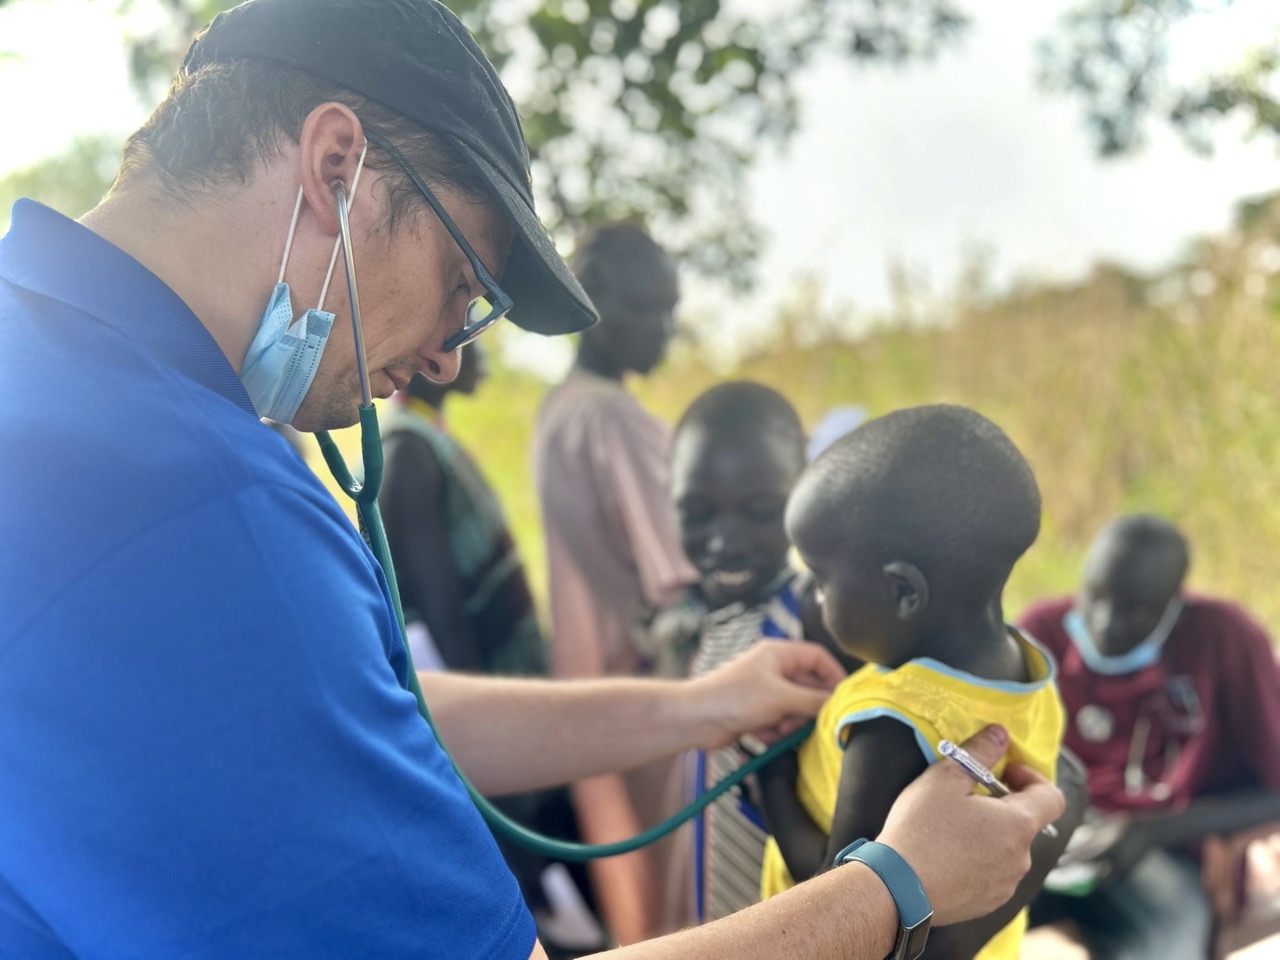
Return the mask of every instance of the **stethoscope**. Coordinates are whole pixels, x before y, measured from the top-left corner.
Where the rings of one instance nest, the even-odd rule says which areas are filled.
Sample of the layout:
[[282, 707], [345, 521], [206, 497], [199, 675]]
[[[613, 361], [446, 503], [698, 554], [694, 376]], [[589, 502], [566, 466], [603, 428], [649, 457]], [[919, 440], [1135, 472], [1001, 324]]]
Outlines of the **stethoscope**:
[[[315, 433], [323, 456], [338, 486], [355, 502], [362, 534], [384, 574], [403, 643], [405, 624], [395, 574], [377, 500], [383, 473], [383, 451], [377, 416], [371, 395], [351, 241], [346, 185], [335, 180], [335, 193], [361, 395], [358, 417], [364, 473], [362, 480], [355, 479], [328, 430]], [[419, 712], [426, 721], [474, 803], [491, 828], [523, 846], [559, 860], [574, 861], [602, 858], [628, 853], [655, 842], [701, 812], [715, 800], [780, 755], [797, 747], [813, 729], [812, 721], [746, 762], [672, 817], [630, 839], [604, 844], [587, 844], [560, 840], [532, 831], [502, 813], [472, 785], [447, 750], [426, 704], [406, 642], [408, 688], [416, 699]]]
[[[1147, 791], [1156, 802], [1163, 802], [1172, 795], [1171, 780], [1182, 754], [1182, 740], [1203, 733], [1206, 723], [1194, 685], [1189, 677], [1164, 675], [1159, 688], [1142, 695], [1138, 700], [1138, 714], [1129, 736], [1123, 776], [1125, 794], [1132, 797]], [[1117, 733], [1115, 716], [1110, 710], [1097, 704], [1096, 681], [1089, 677], [1086, 692], [1087, 702], [1078, 710], [1074, 723], [1081, 738], [1092, 743], [1109, 742]], [[1153, 779], [1147, 772], [1147, 751], [1156, 722], [1164, 728], [1165, 740], [1160, 775]]]

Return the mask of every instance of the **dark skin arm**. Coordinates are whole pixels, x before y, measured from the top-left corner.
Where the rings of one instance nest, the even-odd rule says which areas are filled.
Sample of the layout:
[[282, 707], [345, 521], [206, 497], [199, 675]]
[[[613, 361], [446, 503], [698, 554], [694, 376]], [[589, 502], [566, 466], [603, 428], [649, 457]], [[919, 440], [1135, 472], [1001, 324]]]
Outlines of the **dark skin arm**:
[[[793, 877], [798, 882], [829, 869], [836, 855], [855, 839], [876, 836], [894, 800], [927, 766], [911, 729], [893, 719], [881, 718], [858, 724], [846, 744], [837, 801], [830, 836], [825, 835], [802, 808], [795, 794], [796, 757], [781, 758], [761, 774], [766, 820]], [[1012, 899], [994, 913], [967, 923], [935, 929], [930, 935], [924, 957], [957, 959], [971, 957], [1033, 898], [1060, 855], [1083, 811], [1086, 797], [1083, 769], [1066, 759], [1057, 768], [1069, 806], [1059, 822], [1059, 838], [1038, 837], [1032, 848], [1033, 865]]]
[[795, 791], [797, 763], [794, 754], [780, 759], [762, 772], [762, 788], [767, 826], [778, 844], [793, 880], [800, 883], [828, 869], [837, 853], [854, 840], [877, 835], [894, 800], [927, 766], [910, 729], [893, 719], [881, 718], [858, 724], [846, 744], [831, 835], [825, 834], [802, 807]]
[[[1062, 750], [1057, 766], [1057, 784], [1066, 799], [1066, 810], [1055, 823], [1058, 833], [1056, 839], [1037, 834], [1032, 846], [1032, 867], [1019, 884], [1012, 898], [991, 914], [973, 921], [938, 929], [944, 940], [948, 957], [972, 957], [1001, 929], [1014, 919], [1018, 912], [1029, 904], [1042, 889], [1045, 878], [1059, 860], [1072, 834], [1081, 821], [1088, 801], [1087, 775], [1082, 763], [1068, 751]], [[927, 950], [925, 956], [943, 956]]]
[[444, 525], [443, 480], [437, 460], [424, 439], [404, 432], [391, 435], [386, 442], [384, 481], [379, 500], [399, 586], [423, 617], [445, 662], [452, 671], [483, 672], [482, 651], [463, 606], [463, 593]]
[[1147, 813], [1129, 819], [1115, 818], [1114, 829], [1101, 834], [1103, 845], [1097, 850], [1081, 851], [1081, 859], [1109, 862], [1108, 877], [1119, 877], [1131, 870], [1146, 852], [1155, 847], [1173, 847], [1197, 842], [1210, 835], [1226, 835], [1253, 828], [1272, 821], [1280, 821], [1280, 795], [1257, 788], [1236, 793], [1202, 798], [1194, 801], [1185, 810]]
[[1193, 842], [1211, 834], [1227, 834], [1249, 829], [1280, 818], [1280, 793], [1253, 789], [1234, 794], [1207, 797], [1194, 801], [1184, 811], [1153, 816], [1149, 821], [1136, 821], [1144, 828], [1149, 844], [1170, 846]]

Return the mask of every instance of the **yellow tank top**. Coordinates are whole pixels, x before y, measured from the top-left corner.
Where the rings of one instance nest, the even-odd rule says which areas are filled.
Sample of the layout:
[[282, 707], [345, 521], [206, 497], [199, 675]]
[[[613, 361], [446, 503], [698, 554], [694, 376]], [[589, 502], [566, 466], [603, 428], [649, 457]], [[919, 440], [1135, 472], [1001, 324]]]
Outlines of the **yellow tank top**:
[[[1000, 776], [1008, 760], [1024, 764], [1053, 780], [1064, 727], [1064, 712], [1053, 680], [1054, 662], [1038, 644], [1015, 631], [1011, 631], [1025, 652], [1031, 682], [1021, 683], [988, 681], [927, 658], [912, 660], [893, 671], [871, 663], [841, 682], [818, 715], [814, 734], [800, 747], [798, 757], [797, 797], [816, 824], [829, 833], [836, 802], [847, 729], [856, 723], [887, 716], [899, 720], [913, 730], [922, 752], [931, 763], [937, 758], [936, 747], [942, 738], [961, 743], [990, 723], [1000, 723], [1010, 733], [1011, 747], [993, 772]], [[1016, 960], [1026, 925], [1025, 909], [978, 952], [978, 960]], [[761, 891], [765, 899], [794, 885], [774, 838], [767, 841], [762, 870]]]

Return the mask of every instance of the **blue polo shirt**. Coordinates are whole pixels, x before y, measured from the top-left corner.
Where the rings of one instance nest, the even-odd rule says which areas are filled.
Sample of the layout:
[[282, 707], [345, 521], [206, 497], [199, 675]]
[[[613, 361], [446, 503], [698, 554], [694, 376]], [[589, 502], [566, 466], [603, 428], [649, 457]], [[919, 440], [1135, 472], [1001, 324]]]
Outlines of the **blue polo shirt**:
[[406, 663], [381, 571], [338, 507], [283, 439], [258, 421], [240, 381], [207, 331], [174, 292], [127, 254], [83, 227], [33, 202], [21, 201], [0, 247], [0, 790], [0, 956], [25, 958], [527, 958], [534, 944], [534, 925], [495, 844], [405, 689]]

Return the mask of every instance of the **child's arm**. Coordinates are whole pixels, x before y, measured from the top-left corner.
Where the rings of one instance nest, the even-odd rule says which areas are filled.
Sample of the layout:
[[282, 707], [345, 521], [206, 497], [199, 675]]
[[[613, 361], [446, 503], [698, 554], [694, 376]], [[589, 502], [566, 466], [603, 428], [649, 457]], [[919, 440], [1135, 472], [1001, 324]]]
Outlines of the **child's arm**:
[[[846, 744], [836, 807], [829, 838], [814, 824], [795, 796], [796, 757], [790, 753], [761, 772], [767, 825], [778, 843], [791, 876], [798, 882], [829, 869], [836, 855], [855, 839], [876, 837], [896, 796], [927, 766], [911, 729], [894, 719], [882, 718], [855, 725]], [[958, 925], [933, 928], [924, 954], [929, 960], [970, 958], [1034, 898], [1080, 820], [1087, 800], [1083, 767], [1064, 752], [1058, 763], [1057, 780], [1067, 800], [1066, 810], [1058, 822], [1059, 838], [1038, 837], [1032, 847], [1033, 864], [1014, 896], [1003, 906], [987, 916]]]
[[[895, 720], [883, 718], [855, 725], [845, 748], [838, 798], [825, 856], [827, 867], [844, 847], [861, 837], [874, 838], [883, 826], [884, 820], [898, 793], [928, 767], [911, 729]], [[923, 957], [927, 960], [969, 960], [1034, 898], [1050, 869], [1055, 865], [1082, 814], [1087, 794], [1081, 767], [1065, 757], [1058, 764], [1058, 782], [1067, 798], [1067, 809], [1058, 823], [1059, 835], [1055, 840], [1038, 836], [1032, 848], [1032, 867], [1012, 899], [991, 914], [962, 924], [932, 929]]]
[[846, 746], [839, 791], [831, 836], [825, 835], [802, 807], [795, 792], [796, 759], [794, 754], [781, 758], [760, 773], [766, 824], [777, 842], [791, 875], [799, 883], [829, 869], [836, 854], [851, 842], [862, 837], [873, 838], [880, 832], [893, 801], [927, 766], [910, 729], [893, 719], [876, 719], [857, 725]]
[[889, 811], [899, 794], [928, 767], [912, 728], [893, 718], [882, 717], [851, 725], [845, 745], [838, 792], [831, 830], [824, 853], [825, 862], [829, 867], [837, 854], [854, 841], [861, 838], [873, 839], [882, 829]]
[[[846, 743], [831, 833], [823, 855], [828, 866], [847, 845], [860, 838], [873, 839], [881, 830], [890, 809], [900, 793], [928, 767], [912, 728], [892, 718], [879, 718], [854, 725]], [[930, 934], [923, 957], [928, 960], [968, 960], [1011, 918], [1010, 914], [995, 922], [990, 916], [959, 926], [934, 928]]]
[[791, 876], [799, 882], [821, 871], [821, 856], [825, 852], [826, 836], [811, 819], [800, 803], [796, 794], [798, 763], [796, 753], [792, 751], [773, 761], [757, 774], [764, 817], [768, 831], [775, 839]]
[[1058, 833], [1056, 839], [1038, 835], [1031, 846], [1032, 867], [1018, 886], [1013, 897], [1000, 908], [983, 918], [944, 928], [946, 932], [943, 936], [949, 946], [948, 955], [954, 957], [971, 957], [1035, 898], [1042, 888], [1045, 878], [1061, 856], [1072, 834], [1081, 822], [1088, 799], [1087, 777], [1082, 763], [1068, 751], [1062, 750], [1057, 765], [1057, 785], [1066, 799], [1066, 809], [1055, 823]]

